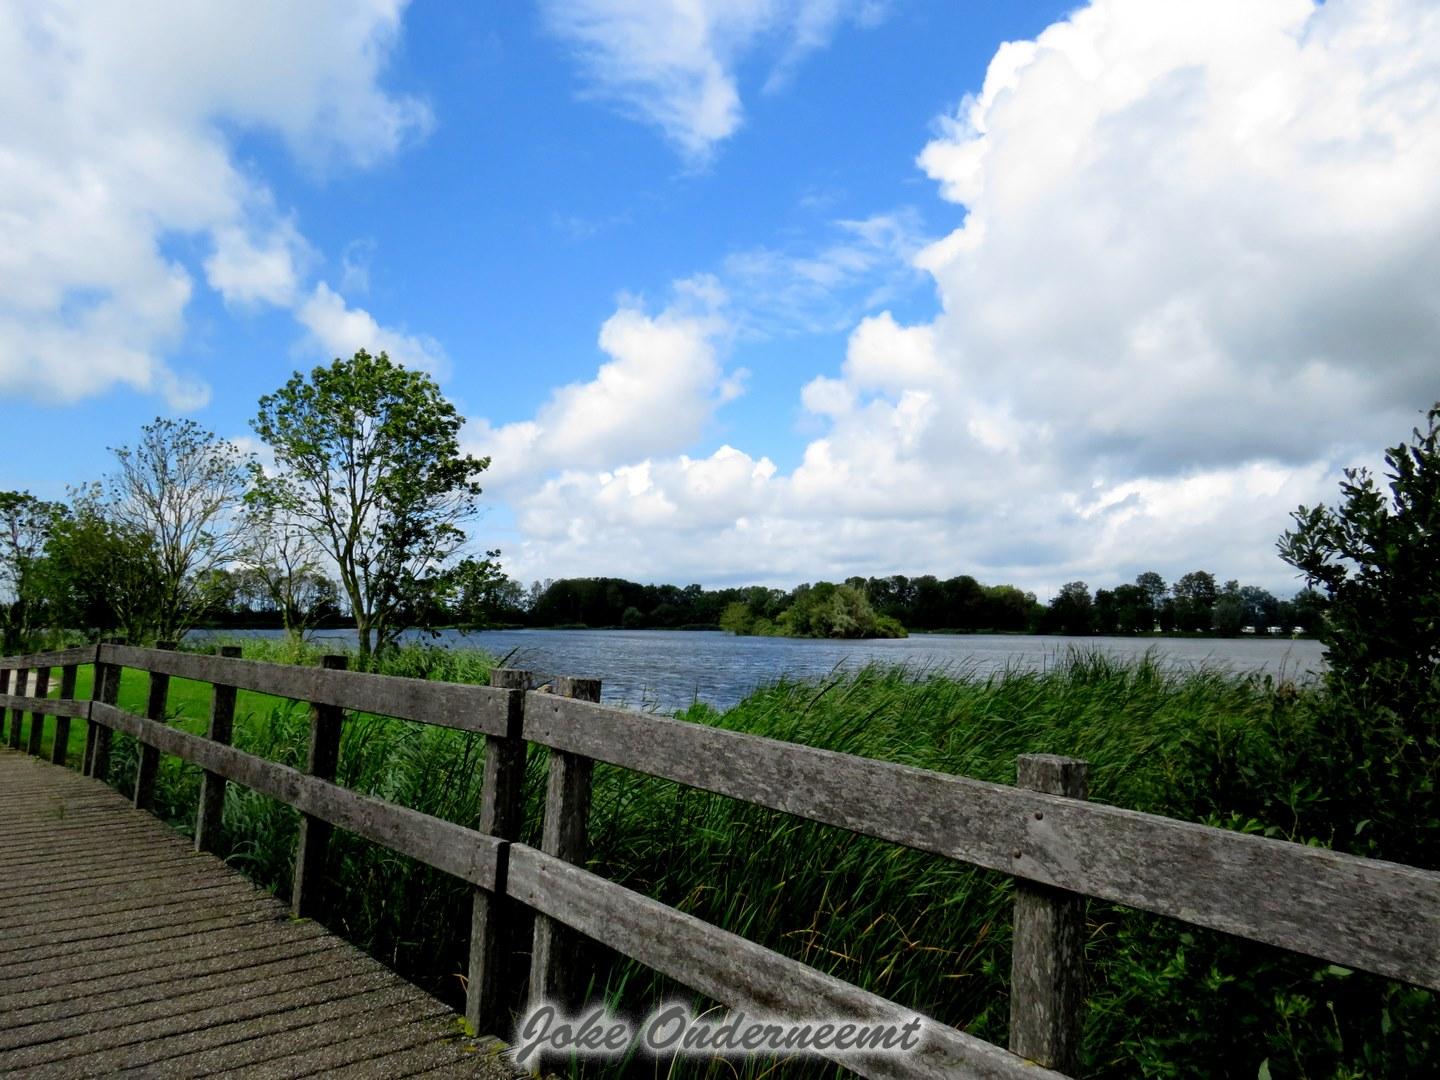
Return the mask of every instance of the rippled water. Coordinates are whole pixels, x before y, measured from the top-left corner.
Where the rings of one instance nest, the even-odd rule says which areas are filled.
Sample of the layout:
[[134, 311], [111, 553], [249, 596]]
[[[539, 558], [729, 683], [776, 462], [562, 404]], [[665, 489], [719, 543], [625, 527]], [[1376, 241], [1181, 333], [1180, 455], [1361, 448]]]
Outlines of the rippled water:
[[[1233, 639], [1068, 637], [1003, 635], [918, 635], [899, 640], [841, 641], [738, 637], [719, 632], [683, 632], [644, 630], [499, 630], [468, 633], [443, 631], [436, 643], [481, 648], [508, 659], [509, 666], [527, 668], [544, 677], [562, 674], [600, 678], [605, 702], [672, 711], [697, 699], [719, 707], [732, 705], [758, 686], [784, 676], [811, 678], [871, 661], [901, 663], [921, 671], [939, 670], [985, 674], [1008, 667], [1042, 669], [1064, 658], [1067, 648], [1100, 649], [1124, 658], [1155, 650], [1162, 662], [1180, 671], [1207, 665], [1237, 672], [1262, 671], [1299, 681], [1308, 679], [1324, 666], [1319, 641], [1245, 637]], [[315, 638], [354, 644], [354, 631], [323, 631]]]

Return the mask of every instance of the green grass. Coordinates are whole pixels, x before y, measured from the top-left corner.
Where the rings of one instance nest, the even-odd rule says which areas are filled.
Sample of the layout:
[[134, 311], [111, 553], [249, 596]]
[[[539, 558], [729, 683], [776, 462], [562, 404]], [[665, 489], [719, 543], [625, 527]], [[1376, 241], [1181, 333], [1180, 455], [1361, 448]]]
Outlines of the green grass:
[[[1345, 793], [1320, 789], [1320, 690], [1209, 671], [1170, 676], [1152, 659], [1122, 663], [1098, 654], [1073, 654], [1042, 672], [920, 674], [879, 666], [817, 682], [781, 680], [722, 713], [698, 704], [680, 715], [688, 720], [991, 781], [1013, 782], [1016, 756], [1034, 751], [1075, 755], [1091, 762], [1091, 797], [1098, 801], [1292, 840], [1354, 848], [1360, 830], [1344, 815]], [[613, 880], [994, 1042], [1005, 1043], [1012, 883], [1007, 877], [601, 765], [595, 770], [591, 868]], [[1088, 905], [1084, 1076], [1255, 1077], [1263, 1066], [1275, 1077], [1428, 1076], [1440, 1031], [1440, 1011], [1432, 994], [1093, 900]], [[461, 1000], [469, 888], [375, 846], [340, 833], [335, 843], [333, 925], [400, 971], [455, 1003]], [[478, 818], [483, 739], [457, 731], [354, 715], [342, 738], [340, 782], [467, 826]], [[296, 826], [295, 811], [230, 785], [222, 849], [229, 860], [282, 895], [288, 892]], [[309, 717], [302, 705], [241, 693], [235, 739], [240, 748], [298, 767], [304, 761]], [[580, 959], [595, 973], [592, 990], [637, 1015], [661, 998], [694, 997], [638, 966], [595, 950]], [[484, 682], [492, 660], [479, 654], [411, 648], [384, 664], [393, 673]], [[188, 829], [198, 792], [198, 770], [167, 757], [157, 790], [157, 812]], [[173, 679], [168, 702], [176, 724], [202, 731], [209, 706], [209, 686]], [[542, 808], [545, 754], [532, 750], [527, 777], [527, 840], [536, 840]], [[659, 1075], [763, 1075], [761, 1063], [654, 1067]], [[110, 779], [125, 790], [133, 773], [134, 744], [117, 737]], [[147, 677], [129, 672], [121, 685], [121, 706], [143, 712]], [[277, 643], [246, 641], [247, 656], [315, 662], [315, 655], [285, 655]]]

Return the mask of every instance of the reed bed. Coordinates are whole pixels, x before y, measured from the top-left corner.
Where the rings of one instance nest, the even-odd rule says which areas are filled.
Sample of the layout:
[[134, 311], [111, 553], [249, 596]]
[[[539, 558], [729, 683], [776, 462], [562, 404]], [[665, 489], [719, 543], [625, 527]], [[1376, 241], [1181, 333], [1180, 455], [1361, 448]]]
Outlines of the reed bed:
[[[1315, 789], [1319, 688], [1213, 670], [1168, 671], [1153, 655], [1129, 662], [1075, 650], [1041, 671], [1010, 670], [990, 675], [871, 666], [816, 682], [782, 679], [723, 712], [698, 703], [678, 715], [686, 720], [997, 782], [1013, 782], [1016, 756], [1034, 752], [1074, 755], [1090, 761], [1092, 800], [1302, 842], [1345, 846], [1335, 824], [1336, 794]], [[603, 765], [595, 769], [591, 870], [989, 1040], [1006, 1042], [1011, 886], [1009, 878]], [[1426, 992], [1093, 900], [1088, 905], [1088, 989], [1083, 1074], [1100, 1077], [1336, 1077], [1425, 1075], [1440, 1049], [1440, 1007]], [[337, 833], [334, 863], [335, 928], [441, 997], [460, 1002], [469, 919], [469, 889], [383, 849]], [[363, 715], [345, 724], [339, 782], [454, 822], [478, 819], [483, 737]], [[289, 890], [296, 812], [233, 785], [227, 791], [223, 853], [234, 865], [283, 895]], [[303, 765], [309, 726], [304, 706], [241, 695], [234, 738], [238, 747], [290, 765]], [[711, 1005], [648, 971], [597, 949], [579, 959], [593, 972], [592, 994], [637, 1017], [662, 1000], [687, 999], [700, 1011]], [[835, 1069], [760, 1061], [703, 1061], [572, 1064], [574, 1075], [822, 1076]], [[495, 660], [478, 652], [409, 647], [377, 661], [384, 673], [484, 683]], [[157, 810], [187, 829], [198, 793], [197, 770], [167, 758], [157, 787]], [[209, 690], [176, 680], [170, 697], [177, 724], [201, 729]], [[536, 842], [542, 813], [545, 753], [532, 749], [527, 778], [527, 839]], [[245, 656], [281, 662], [318, 663], [317, 649], [245, 638]], [[112, 778], [122, 788], [133, 773], [133, 746], [117, 738]], [[122, 705], [143, 705], [143, 677], [122, 684]]]

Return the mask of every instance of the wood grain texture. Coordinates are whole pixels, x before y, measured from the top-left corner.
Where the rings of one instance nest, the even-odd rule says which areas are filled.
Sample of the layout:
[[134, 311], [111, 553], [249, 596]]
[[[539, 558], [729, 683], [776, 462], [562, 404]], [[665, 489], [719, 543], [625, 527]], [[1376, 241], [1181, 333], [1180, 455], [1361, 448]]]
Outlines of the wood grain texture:
[[[508, 846], [501, 846], [497, 872], [497, 886], [494, 893], [477, 888], [472, 895], [471, 930], [468, 961], [466, 1017], [473, 1031], [509, 1031], [514, 952], [519, 948], [520, 913], [512, 900], [504, 895]], [[524, 817], [526, 745], [522, 738], [525, 692], [531, 683], [529, 671], [498, 668], [491, 671], [491, 686], [511, 694], [506, 734], [486, 736], [479, 831], [503, 841], [518, 841]]]
[[92, 706], [95, 721], [106, 728], [119, 731], [251, 789], [292, 806], [305, 813], [397, 851], [469, 883], [489, 889], [495, 888], [496, 854], [501, 842], [472, 830], [375, 797], [357, 793], [283, 765], [135, 715], [99, 701]]
[[27, 752], [33, 756], [41, 756], [46, 708], [51, 704], [45, 699], [48, 692], [51, 670], [49, 666], [42, 666], [34, 669], [32, 686], [30, 692], [35, 700], [31, 707], [31, 716]]
[[[73, 715], [58, 711], [52, 714], [56, 716], [55, 730], [52, 744], [51, 763], [61, 765], [67, 764], [71, 721]], [[78, 674], [78, 665], [71, 664], [62, 667], [61, 681], [59, 689], [59, 700], [54, 704], [61, 705], [77, 706], [88, 716], [88, 702], [77, 702], [73, 701]]]
[[[324, 910], [328, 855], [331, 826], [327, 820], [306, 814], [300, 820], [296, 847], [292, 894], [292, 912], [298, 917], [314, 917]], [[311, 721], [306, 773], [310, 776], [332, 782], [336, 775], [345, 710], [333, 705], [315, 702], [311, 709]], [[329, 671], [345, 671], [349, 659], [342, 655], [322, 656], [322, 669]]]
[[[588, 831], [592, 792], [593, 759], [552, 747], [549, 758], [541, 847], [549, 855], [579, 865], [588, 857]], [[577, 971], [580, 950], [564, 925], [540, 915], [534, 921], [530, 982], [531, 1005], [546, 1001], [568, 1009], [577, 1005], [577, 987], [583, 984], [583, 974]], [[601, 680], [561, 676], [555, 681], [558, 698], [594, 703], [600, 701]], [[526, 707], [551, 695], [532, 694]]]
[[[223, 822], [223, 810], [226, 781], [224, 776], [206, 770], [202, 775], [193, 844], [196, 851], [211, 851], [215, 849]], [[220, 683], [212, 685], [211, 703], [206, 738], [220, 745], [230, 745], [233, 737], [233, 722], [237, 692], [235, 687]], [[219, 656], [234, 658], [240, 655], [240, 646], [221, 646]]]
[[142, 670], [163, 672], [172, 676], [225, 685], [305, 702], [423, 722], [446, 727], [491, 734], [504, 734], [510, 707], [508, 693], [488, 687], [445, 683], [411, 678], [257, 662], [234, 658], [178, 652], [168, 653], [125, 646], [102, 645], [100, 651], [102, 661]]
[[[1049, 886], [1018, 880], [1014, 905], [1009, 1048], [1018, 1055], [1063, 1072], [1074, 1072], [1078, 1069], [1084, 992], [1085, 901], [1082, 896]], [[1050, 755], [1022, 755], [1017, 762], [1017, 781], [1020, 787], [1074, 799], [1087, 798], [1088, 765], [1084, 761]]]
[[[538, 911], [732, 1008], [759, 1015], [800, 1020], [824, 1016], [843, 1016], [900, 1024], [918, 1015], [887, 1000], [527, 846], [518, 843], [510, 850], [509, 891]], [[915, 1053], [885, 1057], [844, 1058], [845, 1066], [867, 1077], [968, 1077], [1053, 1079], [1061, 1076], [986, 1042], [924, 1017], [926, 1044]]]
[[42, 699], [5, 693], [0, 695], [0, 709], [13, 709], [22, 712], [28, 710], [42, 715], [72, 718], [86, 718], [89, 702], [57, 699]]
[[[133, 804], [136, 809], [149, 810], [153, 805], [155, 784], [160, 754], [155, 748], [142, 744], [139, 749], [133, 793]], [[160, 723], [165, 723], [170, 676], [162, 672], [149, 672], [146, 717]], [[174, 651], [175, 642], [157, 642], [156, 648], [163, 651]]]
[[14, 671], [14, 689], [16, 693], [7, 696], [11, 703], [9, 717], [10, 721], [7, 744], [12, 749], [19, 749], [21, 745], [21, 735], [24, 711], [31, 700], [21, 692], [26, 689], [29, 670], [24, 667], [16, 667]]
[[40, 667], [60, 667], [93, 663], [96, 658], [97, 646], [91, 645], [44, 653], [22, 655], [0, 658], [0, 670], [10, 670]]
[[541, 694], [531, 694], [526, 704], [525, 735], [531, 741], [1052, 886], [1117, 902], [1430, 988], [1440, 990], [1440, 873], [891, 763], [880, 762], [676, 720]]

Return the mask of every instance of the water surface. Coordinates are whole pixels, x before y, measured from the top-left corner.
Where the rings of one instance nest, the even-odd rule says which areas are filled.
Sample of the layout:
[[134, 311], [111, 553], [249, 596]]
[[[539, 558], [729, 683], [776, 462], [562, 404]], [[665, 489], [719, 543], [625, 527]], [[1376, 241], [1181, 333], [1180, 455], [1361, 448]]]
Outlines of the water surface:
[[[1118, 657], [1135, 657], [1152, 649], [1164, 665], [1179, 672], [1206, 666], [1239, 673], [1261, 671], [1283, 678], [1306, 680], [1323, 667], [1320, 641], [1246, 637], [1230, 639], [1030, 636], [1026, 635], [916, 635], [903, 639], [843, 641], [739, 637], [716, 631], [602, 630], [523, 630], [443, 631], [434, 643], [446, 646], [478, 647], [507, 659], [508, 666], [526, 668], [540, 676], [571, 675], [601, 678], [603, 701], [635, 707], [674, 710], [697, 700], [722, 708], [734, 704], [756, 687], [782, 677], [815, 678], [872, 661], [903, 664], [917, 671], [943, 671], [984, 675], [1009, 667], [1040, 671], [1063, 660], [1068, 648], [1099, 649]], [[354, 646], [354, 631], [319, 631], [314, 639]], [[277, 632], [255, 632], [263, 636], [279, 636]]]

